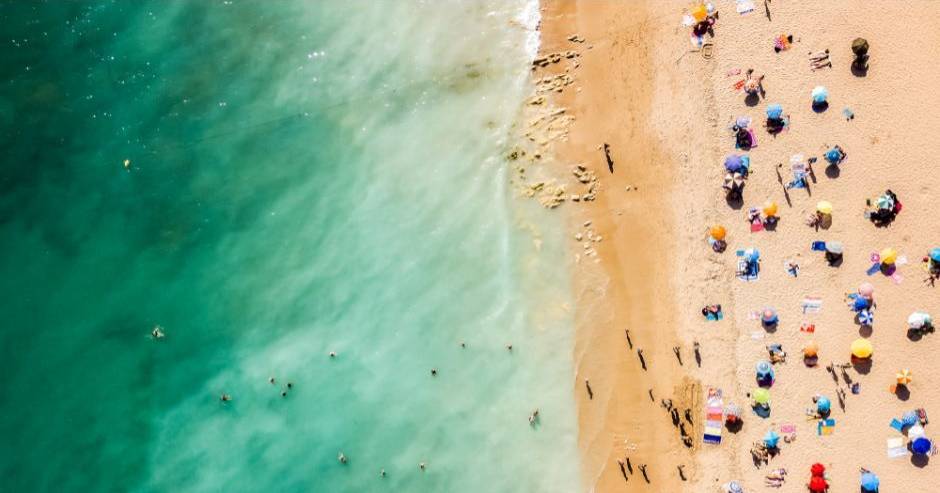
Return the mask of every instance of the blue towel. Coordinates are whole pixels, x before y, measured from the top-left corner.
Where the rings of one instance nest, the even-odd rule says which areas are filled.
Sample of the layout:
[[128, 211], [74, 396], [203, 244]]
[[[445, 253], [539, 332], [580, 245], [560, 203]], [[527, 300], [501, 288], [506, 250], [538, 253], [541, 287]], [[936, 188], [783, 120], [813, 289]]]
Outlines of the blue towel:
[[894, 429], [901, 433], [903, 429], [903, 425], [901, 421], [895, 418], [890, 422], [889, 426]]
[[811, 246], [812, 251], [825, 251], [826, 249], [826, 243], [822, 241], [814, 241]]

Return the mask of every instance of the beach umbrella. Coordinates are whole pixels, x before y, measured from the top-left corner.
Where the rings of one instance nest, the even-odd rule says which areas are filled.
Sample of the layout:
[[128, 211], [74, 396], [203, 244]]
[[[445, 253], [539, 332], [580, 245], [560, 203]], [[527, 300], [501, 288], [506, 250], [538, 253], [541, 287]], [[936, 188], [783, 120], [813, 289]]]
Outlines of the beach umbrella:
[[894, 200], [890, 196], [886, 195], [880, 195], [876, 200], [876, 206], [880, 209], [885, 210], [889, 210], [894, 208]]
[[748, 248], [750, 249], [746, 249], [744, 253], [747, 260], [750, 261], [755, 261], [759, 260], [760, 256], [760, 254], [758, 250], [754, 248]]
[[692, 9], [691, 14], [694, 19], [698, 22], [702, 21], [706, 18], [707, 14], [707, 10], [704, 4], [700, 4]]
[[[901, 420], [903, 425], [909, 427], [913, 427], [919, 423], [919, 417], [916, 411], [908, 411], [903, 415]], [[908, 432], [910, 437], [910, 429]], [[922, 428], [920, 428], [922, 433]]]
[[739, 418], [741, 414], [740, 407], [734, 404], [729, 404], [724, 408], [724, 412], [726, 419], [730, 417]]
[[765, 445], [769, 448], [777, 448], [780, 437], [775, 431], [771, 430], [764, 435], [763, 440]]
[[803, 353], [804, 357], [816, 357], [818, 354], [819, 347], [817, 343], [813, 342], [808, 343], [803, 349]]
[[773, 308], [764, 308], [761, 314], [761, 321], [765, 324], [773, 324], [778, 322], [778, 316]]
[[937, 248], [932, 248], [929, 253], [929, 258], [934, 261], [936, 262], [940, 262], [940, 247], [935, 247]]
[[897, 383], [900, 385], [907, 385], [912, 382], [912, 375], [909, 369], [903, 369], [896, 374]]
[[828, 90], [823, 86], [816, 86], [812, 91], [811, 95], [814, 103], [817, 104], [821, 104], [825, 102], [828, 97]]
[[908, 319], [909, 328], [917, 330], [922, 328], [927, 325], [931, 322], [931, 318], [927, 313], [921, 312], [913, 312]]
[[732, 154], [727, 156], [724, 162], [726, 170], [730, 172], [736, 172], [740, 170], [743, 166], [742, 158], [737, 155]]
[[809, 488], [811, 492], [816, 493], [825, 493], [828, 488], [828, 484], [823, 477], [819, 476], [815, 476], [811, 478], [809, 484]]
[[909, 427], [907, 431], [907, 435], [910, 440], [914, 440], [921, 437], [925, 437], [925, 431], [923, 427], [919, 423], [919, 418], [915, 418], [914, 424]]
[[767, 361], [761, 361], [756, 364], [756, 372], [758, 376], [762, 376], [773, 375], [773, 370], [771, 364]]
[[878, 477], [874, 474], [870, 472], [866, 472], [861, 475], [860, 482], [861, 487], [864, 491], [869, 492], [877, 492], [879, 487], [880, 482]]
[[932, 443], [928, 438], [924, 437], [918, 437], [911, 442], [911, 450], [916, 454], [923, 455], [929, 453], [932, 448]]
[[864, 309], [858, 312], [858, 320], [861, 325], [872, 326], [873, 324], [874, 318], [872, 310], [868, 309]]
[[726, 230], [722, 225], [718, 225], [710, 227], [710, 234], [713, 239], [718, 240], [723, 240], [726, 235]]
[[766, 217], [776, 216], [778, 209], [777, 203], [773, 201], [766, 201], [763, 206], [762, 211]]
[[833, 207], [831, 203], [827, 201], [818, 201], [816, 209], [817, 211], [823, 214], [831, 214], [833, 210]]
[[841, 152], [837, 148], [833, 148], [825, 152], [824, 156], [827, 161], [832, 164], [837, 164], [841, 160], [842, 156]]
[[872, 355], [873, 349], [871, 342], [868, 339], [860, 338], [854, 341], [851, 345], [851, 351], [852, 355], [858, 358], [868, 358]]
[[829, 399], [824, 396], [820, 396], [816, 402], [817, 410], [821, 413], [828, 413], [831, 408], [831, 403]]
[[737, 481], [730, 481], [726, 486], [727, 493], [744, 493], [743, 489]]
[[894, 264], [897, 258], [898, 254], [894, 248], [889, 247], [884, 249], [880, 252], [880, 259], [883, 264]]
[[871, 299], [873, 295], [874, 289], [873, 284], [866, 282], [860, 285], [858, 289], [858, 294], [867, 299]]
[[852, 43], [851, 48], [853, 52], [856, 56], [861, 56], [866, 55], [869, 49], [869, 45], [868, 41], [863, 38], [855, 38]]
[[826, 242], [825, 247], [827, 252], [835, 254], [843, 254], [843, 246], [841, 242], [835, 241]]
[[770, 104], [767, 108], [766, 113], [767, 117], [773, 119], [778, 119], [782, 116], [783, 110], [782, 106], [779, 104]]
[[768, 405], [770, 404], [770, 394], [768, 390], [763, 388], [759, 388], [752, 391], [751, 395], [753, 399], [757, 404]]
[[820, 463], [814, 463], [811, 467], [811, 477], [822, 477], [825, 472], [825, 467]]
[[751, 122], [751, 118], [747, 116], [740, 116], [742, 117], [738, 117], [735, 121], [735, 125], [743, 129], [749, 127], [749, 126]]

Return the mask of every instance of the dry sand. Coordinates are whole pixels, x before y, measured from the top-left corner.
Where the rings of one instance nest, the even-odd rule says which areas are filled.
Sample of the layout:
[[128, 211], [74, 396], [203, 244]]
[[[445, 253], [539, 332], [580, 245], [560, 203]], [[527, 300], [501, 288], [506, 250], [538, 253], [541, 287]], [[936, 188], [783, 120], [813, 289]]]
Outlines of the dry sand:
[[[574, 118], [565, 140], [552, 146], [556, 161], [566, 166], [580, 162], [599, 177], [596, 201], [567, 204], [573, 231], [603, 236], [595, 245], [598, 257], [584, 256], [582, 242], [571, 240], [578, 292], [577, 381], [585, 491], [717, 491], [720, 483], [739, 478], [748, 491], [763, 490], [763, 474], [781, 466], [790, 472], [781, 492], [805, 491], [809, 466], [818, 460], [829, 467], [833, 492], [858, 491], [858, 467], [870, 468], [882, 478], [882, 492], [936, 492], [938, 457], [929, 464], [914, 464], [910, 458], [887, 459], [884, 441], [897, 434], [887, 426], [890, 419], [919, 406], [940, 414], [940, 370], [931, 358], [940, 348], [940, 333], [913, 342], [906, 337], [906, 317], [916, 309], [940, 315], [940, 288], [926, 287], [920, 259], [930, 247], [940, 245], [934, 138], [940, 128], [940, 69], [940, 2], [918, 1], [899, 3], [850, 0], [803, 2], [777, 0], [771, 3], [769, 21], [759, 0], [755, 12], [740, 16], [730, 1], [714, 2], [720, 13], [711, 60], [689, 52], [688, 29], [679, 25], [685, 2], [547, 2], [543, 7], [543, 53], [578, 50], [578, 66], [562, 63], [539, 69], [536, 74], [569, 72], [575, 80], [554, 98]], [[791, 355], [787, 363], [776, 367], [772, 416], [765, 420], [746, 411], [744, 428], [718, 446], [701, 445], [702, 400], [707, 386], [721, 387], [729, 401], [748, 407], [745, 393], [755, 386], [753, 364], [766, 357], [766, 344], [780, 342]], [[754, 171], [745, 191], [744, 209], [729, 208], [720, 189], [723, 157], [735, 150], [728, 126], [736, 115], [753, 117], [760, 143], [751, 153]], [[849, 156], [837, 177], [827, 175], [820, 163], [810, 190], [790, 190], [788, 202], [775, 170], [795, 153], [818, 157], [833, 143], [844, 147]], [[862, 385], [860, 395], [848, 394], [844, 411], [835, 402], [837, 385], [824, 366], [849, 361], [849, 344], [862, 333], [874, 343], [873, 367], [866, 375], [850, 369], [847, 376]], [[797, 439], [759, 471], [747, 451], [767, 430], [787, 422], [797, 426]], [[878, 309], [872, 334], [860, 329], [841, 299], [865, 280], [875, 284]], [[894, 225], [877, 229], [862, 216], [866, 201], [887, 188], [896, 192], [905, 206]], [[899, 268], [904, 280], [899, 285], [880, 274], [866, 276], [870, 253], [890, 245], [910, 261]], [[836, 431], [821, 438], [803, 414], [817, 391], [833, 398]], [[780, 204], [782, 221], [775, 232], [750, 233], [744, 211], [769, 199]], [[765, 76], [766, 99], [751, 107], [732, 86], [740, 77], [725, 74], [752, 67]], [[734, 279], [735, 249], [759, 247], [763, 259], [760, 281], [747, 283]], [[664, 397], [692, 410], [694, 451], [686, 449], [660, 401]], [[761, 127], [767, 102], [780, 102], [792, 119], [789, 130], [773, 139]], [[858, 35], [871, 41], [872, 66], [864, 78], [852, 74], [850, 43]], [[845, 263], [834, 269], [808, 247], [813, 240], [840, 240], [846, 245]], [[818, 200], [830, 200], [836, 209], [831, 229], [817, 231], [803, 224]], [[705, 242], [705, 230], [713, 223], [728, 227], [729, 251], [716, 255]], [[910, 398], [904, 402], [887, 390], [901, 367], [914, 372]], [[776, 332], [765, 332], [749, 314], [766, 306], [777, 307], [782, 322]], [[625, 456], [649, 466], [650, 486], [636, 470], [625, 483], [616, 460]], [[824, 84], [830, 91], [830, 109], [820, 114], [810, 109], [810, 90]], [[821, 366], [805, 368], [798, 353], [811, 339], [820, 344]], [[813, 72], [809, 67], [807, 53], [829, 48], [834, 67]], [[699, 309], [711, 301], [724, 305], [725, 321], [704, 323]], [[808, 295], [823, 297], [822, 313], [802, 315], [799, 300]], [[785, 32], [798, 39], [789, 51], [774, 53], [772, 39]], [[609, 142], [616, 168], [610, 175], [600, 145]], [[696, 367], [690, 351], [693, 340], [702, 343], [702, 368]], [[801, 264], [800, 277], [790, 277], [782, 266], [787, 258]], [[816, 323], [814, 337], [798, 331], [802, 322]], [[685, 364], [681, 368], [670, 348], [681, 345]], [[649, 371], [640, 367], [635, 348], [644, 349]], [[593, 400], [585, 393], [584, 378], [591, 379]], [[635, 349], [628, 348], [623, 330], [630, 330]], [[843, 107], [854, 110], [855, 120], [842, 118]], [[688, 482], [681, 481], [676, 466], [684, 464]], [[584, 43], [567, 41], [573, 33], [584, 37]]]

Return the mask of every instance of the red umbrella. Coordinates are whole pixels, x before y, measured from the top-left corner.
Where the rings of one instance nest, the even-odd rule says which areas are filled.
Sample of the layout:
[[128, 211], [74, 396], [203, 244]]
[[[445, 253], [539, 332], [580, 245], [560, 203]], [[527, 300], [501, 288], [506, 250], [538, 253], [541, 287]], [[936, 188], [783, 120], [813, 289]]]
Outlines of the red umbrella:
[[829, 485], [822, 477], [816, 476], [811, 479], [809, 484], [809, 488], [811, 492], [816, 493], [825, 493], [828, 489]]
[[812, 477], [822, 477], [825, 472], [825, 468], [822, 464], [818, 463], [816, 463], [811, 466], [811, 473]]

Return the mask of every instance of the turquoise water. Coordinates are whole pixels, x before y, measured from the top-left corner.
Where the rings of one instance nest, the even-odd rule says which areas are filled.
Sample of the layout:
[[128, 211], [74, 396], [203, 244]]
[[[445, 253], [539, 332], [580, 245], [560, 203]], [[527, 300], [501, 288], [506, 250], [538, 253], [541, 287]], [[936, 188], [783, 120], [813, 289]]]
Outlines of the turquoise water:
[[[5, 315], [0, 346], [5, 375], [0, 382], [2, 491], [192, 491], [576, 491], [579, 485], [572, 383], [570, 298], [559, 218], [513, 196], [503, 158], [525, 95], [535, 9], [523, 0], [460, 2], [254, 2], [208, 1], [0, 2], [4, 34], [0, 67], [3, 165], [0, 177], [0, 307]], [[531, 428], [526, 417], [538, 406], [542, 421]], [[166, 332], [162, 340], [149, 337], [156, 324]]]

